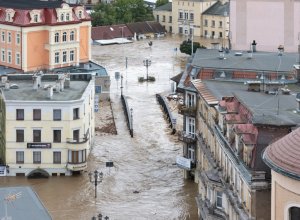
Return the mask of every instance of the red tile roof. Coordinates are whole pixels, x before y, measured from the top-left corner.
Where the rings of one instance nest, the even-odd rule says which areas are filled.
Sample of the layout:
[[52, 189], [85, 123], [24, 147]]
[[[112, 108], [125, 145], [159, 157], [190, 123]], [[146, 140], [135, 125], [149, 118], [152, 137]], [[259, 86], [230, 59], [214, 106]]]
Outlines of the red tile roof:
[[216, 97], [212, 94], [210, 90], [206, 88], [205, 83], [198, 79], [192, 81], [191, 82], [200, 95], [204, 99], [207, 104], [211, 105], [215, 104], [214, 105], [218, 104], [218, 101]]
[[277, 172], [281, 173], [292, 178], [300, 180], [300, 127], [298, 129], [280, 139], [267, 147], [265, 151], [263, 156], [264, 160], [271, 168]]
[[124, 38], [133, 37], [133, 34], [126, 25], [122, 24], [120, 25], [114, 25], [102, 26], [92, 27], [92, 31], [91, 36], [92, 40], [104, 40], [108, 39], [121, 38], [122, 36], [122, 28], [123, 30], [123, 36]]

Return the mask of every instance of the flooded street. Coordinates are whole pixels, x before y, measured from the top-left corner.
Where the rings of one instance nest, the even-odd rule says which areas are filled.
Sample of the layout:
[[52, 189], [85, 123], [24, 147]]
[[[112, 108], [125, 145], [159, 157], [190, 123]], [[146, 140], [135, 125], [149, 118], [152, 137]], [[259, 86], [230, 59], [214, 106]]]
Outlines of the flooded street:
[[[171, 135], [162, 111], [155, 98], [155, 93], [171, 93], [171, 84], [170, 77], [180, 73], [187, 58], [185, 54], [180, 54], [179, 50], [175, 52], [174, 48], [178, 48], [181, 40], [171, 37], [152, 40], [154, 45], [150, 48], [147, 40], [138, 41], [131, 44], [103, 46], [92, 46], [92, 58], [106, 68], [111, 77], [111, 99], [118, 135], [104, 134], [98, 134], [95, 139], [95, 145], [90, 156], [88, 171], [79, 176], [65, 177], [51, 177], [47, 179], [28, 179], [21, 177], [0, 178], [0, 186], [31, 185], [38, 195], [49, 212], [53, 219], [89, 219], [100, 212], [111, 219], [122, 220], [172, 220], [197, 219], [197, 211], [195, 199], [197, 193], [196, 184], [189, 180], [184, 180], [182, 170], [175, 165], [176, 155], [182, 155], [182, 143], [178, 141], [177, 135]], [[118, 70], [123, 76], [123, 94], [127, 96], [129, 107], [133, 109], [133, 120], [134, 138], [130, 137], [121, 104], [120, 96], [121, 92], [121, 82], [115, 80], [114, 74]], [[103, 181], [98, 186], [97, 199], [94, 198], [94, 185], [89, 182], [87, 173], [96, 169], [104, 173]], [[157, 81], [138, 83], [138, 77], [146, 77], [146, 67], [142, 64], [145, 57], [152, 61], [149, 67], [149, 76], [154, 76]], [[105, 168], [105, 162], [114, 161], [114, 168]], [[128, 68], [125, 67], [125, 57], [128, 57]]]

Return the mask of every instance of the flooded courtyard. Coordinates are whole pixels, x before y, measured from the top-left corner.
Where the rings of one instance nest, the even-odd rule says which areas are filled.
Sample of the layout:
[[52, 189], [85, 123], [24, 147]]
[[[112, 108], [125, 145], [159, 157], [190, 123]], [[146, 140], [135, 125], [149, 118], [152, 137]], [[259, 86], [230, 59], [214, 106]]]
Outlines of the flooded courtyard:
[[[197, 192], [196, 184], [189, 180], [184, 180], [182, 170], [176, 166], [175, 161], [177, 155], [182, 155], [182, 143], [178, 141], [177, 135], [172, 135], [162, 111], [155, 98], [155, 94], [160, 93], [166, 94], [171, 93], [171, 77], [181, 72], [184, 67], [187, 57], [179, 52], [179, 45], [182, 39], [168, 37], [153, 40], [153, 46], [148, 45], [149, 40], [136, 41], [130, 44], [102, 46], [92, 46], [92, 58], [106, 68], [111, 77], [111, 100], [115, 123], [117, 130], [117, 135], [111, 134], [97, 133], [94, 146], [89, 159], [89, 169], [81, 175], [69, 177], [51, 177], [47, 179], [29, 179], [21, 177], [0, 178], [0, 186], [11, 186], [30, 185], [37, 193], [44, 205], [48, 210], [53, 219], [90, 219], [99, 213], [112, 219], [121, 220], [172, 220], [197, 219], [197, 209], [195, 199]], [[134, 138], [130, 137], [121, 104], [120, 96], [121, 92], [121, 81], [115, 79], [115, 72], [120, 72], [123, 77], [123, 93], [127, 98], [129, 107], [133, 109], [133, 120]], [[100, 170], [104, 174], [102, 183], [98, 185], [97, 198], [94, 198], [94, 186], [88, 179], [88, 171]], [[157, 81], [138, 83], [138, 77], [146, 77], [146, 68], [142, 62], [146, 59], [152, 60], [149, 69], [149, 76], [154, 76]], [[114, 162], [114, 167], [108, 169], [104, 164], [109, 161]], [[126, 66], [125, 57], [127, 57], [127, 69]]]

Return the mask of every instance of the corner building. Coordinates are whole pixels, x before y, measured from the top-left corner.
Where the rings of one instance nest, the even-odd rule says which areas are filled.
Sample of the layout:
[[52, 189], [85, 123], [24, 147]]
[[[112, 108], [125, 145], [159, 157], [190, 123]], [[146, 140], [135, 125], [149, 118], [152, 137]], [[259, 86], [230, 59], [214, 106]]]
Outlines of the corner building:
[[71, 175], [75, 172], [79, 172], [87, 169], [87, 159], [93, 143], [94, 133], [94, 99], [95, 89], [94, 80], [91, 75], [84, 74], [60, 75], [44, 75], [38, 74], [32, 75], [23, 74], [17, 75], [2, 76], [1, 79], [2, 88], [0, 94], [1, 129], [2, 133], [1, 140], [0, 158], [2, 158], [1, 163], [6, 165], [8, 176], [31, 176], [36, 174], [49, 175]]
[[91, 23], [90, 17], [82, 5], [70, 5], [60, 1], [49, 1], [31, 0], [30, 2], [21, 0], [12, 0], [8, 1], [0, 0], [0, 65], [11, 67], [26, 72], [40, 70], [46, 70], [70, 66], [89, 61], [91, 57], [90, 43]]

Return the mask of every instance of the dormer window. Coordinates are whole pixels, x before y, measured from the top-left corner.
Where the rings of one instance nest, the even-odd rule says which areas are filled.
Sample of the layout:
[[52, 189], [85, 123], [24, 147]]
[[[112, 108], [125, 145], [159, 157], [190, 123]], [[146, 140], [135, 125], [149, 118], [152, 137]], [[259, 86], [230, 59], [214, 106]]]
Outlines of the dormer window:
[[85, 18], [84, 11], [84, 7], [80, 6], [79, 6], [75, 8], [75, 12], [76, 16], [80, 19], [84, 19]]
[[37, 23], [41, 22], [40, 12], [41, 14], [40, 10], [34, 10], [30, 11], [30, 16], [31, 20], [29, 21], [32, 23]]
[[64, 22], [64, 14], [62, 13], [60, 17], [62, 22], [63, 20]]
[[9, 22], [13, 22], [13, 19], [15, 12], [13, 9], [6, 9], [6, 16], [5, 21]]
[[70, 19], [70, 14], [68, 12], [66, 15], [66, 21], [69, 21]]
[[72, 9], [68, 4], [64, 3], [61, 6], [61, 8], [57, 8], [56, 10], [57, 16], [57, 22], [59, 22], [72, 21], [73, 19], [71, 15], [72, 13]]

